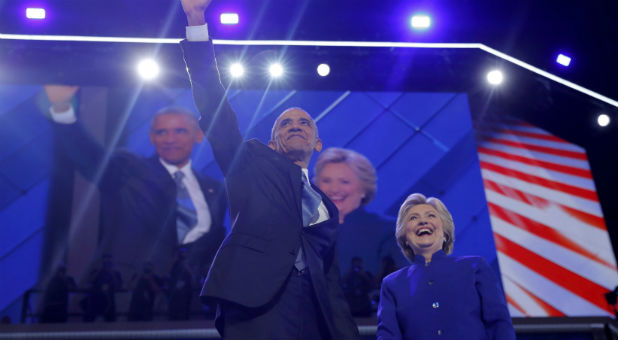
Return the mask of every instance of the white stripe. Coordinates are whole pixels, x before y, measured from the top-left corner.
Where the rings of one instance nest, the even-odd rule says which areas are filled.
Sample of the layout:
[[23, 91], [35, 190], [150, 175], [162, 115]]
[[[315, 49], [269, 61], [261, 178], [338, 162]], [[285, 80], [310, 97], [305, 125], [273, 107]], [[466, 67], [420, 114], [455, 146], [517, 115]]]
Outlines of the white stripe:
[[[520, 285], [555, 308], [569, 316], [610, 316], [609, 313], [570, 291], [556, 284], [535, 272], [502, 252], [498, 252], [498, 258], [501, 271]], [[530, 315], [534, 317], [543, 315]]]
[[491, 220], [492, 230], [496, 233], [520, 245], [525, 245], [525, 248], [550, 261], [570, 271], [610, 290], [613, 289], [618, 281], [618, 275], [617, 271], [587, 257], [581, 255], [559, 245], [539, 237], [525, 230], [519, 228], [492, 215]]
[[86, 42], [106, 42], [129, 43], [138, 43], [161, 44], [177, 44], [183, 39], [179, 38], [151, 38], [129, 37], [115, 37], [93, 36], [83, 36], [61, 35], [35, 35], [13, 34], [0, 34], [0, 39], [17, 40], [49, 41], [63, 41]]
[[542, 152], [538, 151], [534, 151], [522, 148], [496, 143], [486, 141], [482, 141], [479, 145], [490, 149], [525, 157], [554, 163], [586, 170], [590, 170], [589, 163], [587, 160], [581, 160]]
[[547, 200], [557, 202], [562, 205], [599, 217], [603, 217], [599, 202], [583, 198], [535, 184], [491, 170], [485, 169], [481, 169], [481, 173], [483, 178], [529, 194], [537, 196]]
[[525, 317], [525, 315], [523, 314], [516, 308], [509, 303], [508, 302], [507, 306], [509, 313], [511, 317]]
[[563, 212], [560, 208], [555, 205], [543, 208], [534, 207], [517, 200], [509, 198], [490, 190], [486, 190], [487, 201], [519, 214], [544, 225], [550, 227], [584, 248], [591, 253], [603, 259], [609, 263], [615, 264], [613, 251], [609, 239], [607, 232], [583, 223]]
[[[546, 312], [528, 293], [523, 290], [513, 282], [510, 278], [505, 275], [502, 275], [502, 280], [504, 287], [505, 292], [507, 292], [510, 297], [515, 300], [520, 307], [524, 309], [525, 313], [531, 316], [549, 316]], [[514, 307], [509, 308], [512, 317], [515, 316], [513, 311], [517, 311], [521, 316], [527, 316], [522, 313]]]
[[555, 149], [558, 151], [566, 151], [577, 152], [586, 155], [585, 149], [575, 144], [569, 143], [551, 141], [532, 137], [528, 136], [524, 136], [506, 133], [502, 132], [490, 131], [483, 131], [485, 134], [494, 138], [498, 138], [511, 141], [513, 142], [529, 144], [544, 147]]
[[479, 159], [482, 161], [522, 172], [549, 180], [562, 183], [584, 189], [596, 191], [596, 188], [593, 181], [590, 179], [568, 174], [561, 172], [547, 169], [539, 165], [537, 166], [531, 165], [517, 161], [503, 158], [487, 154], [482, 151], [479, 151]]
[[[423, 43], [401, 42], [377, 42], [355, 41], [301, 41], [279, 40], [221, 40], [213, 39], [213, 44], [228, 45], [267, 45], [290, 46], [321, 46], [354, 47], [421, 48], [451, 48], [480, 49], [544, 77], [616, 107], [618, 107], [618, 101], [612, 99], [571, 82], [494, 49], [479, 43]], [[166, 38], [144, 38], [110, 37], [65, 36], [39, 35], [4, 34], [0, 33], [0, 39], [27, 40], [78, 41], [87, 41], [161, 43], [177, 43], [182, 39], [178, 38], [164, 39]]]
[[[474, 43], [428, 43], [406, 42], [381, 42], [359, 41], [313, 41], [291, 40], [236, 40], [212, 39], [214, 45], [235, 45], [258, 46], [321, 46], [344, 47], [376, 47], [399, 48], [445, 48], [468, 49], [481, 49], [482, 44]], [[162, 44], [176, 44], [185, 38], [153, 38], [131, 37], [114, 37], [92, 36], [56, 35], [37, 35], [15, 34], [4, 34], [0, 33], [0, 39], [15, 40], [58, 41], [95, 42], [141, 43]]]

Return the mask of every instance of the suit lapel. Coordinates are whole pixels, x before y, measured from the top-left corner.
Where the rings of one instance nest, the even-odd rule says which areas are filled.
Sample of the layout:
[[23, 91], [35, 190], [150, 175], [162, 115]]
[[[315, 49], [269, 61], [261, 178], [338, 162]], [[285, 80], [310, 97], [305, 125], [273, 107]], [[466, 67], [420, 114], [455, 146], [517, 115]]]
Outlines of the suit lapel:
[[204, 197], [209, 207], [212, 207], [217, 194], [217, 188], [213, 182], [203, 175], [195, 170], [196, 169], [192, 168], [191, 169], [197, 180]]
[[176, 190], [174, 181], [172, 177], [167, 170], [161, 163], [158, 156], [159, 155], [155, 155], [147, 159], [147, 163], [151, 173], [153, 174], [157, 182], [162, 186], [166, 193], [172, 195], [174, 198], [176, 195]]

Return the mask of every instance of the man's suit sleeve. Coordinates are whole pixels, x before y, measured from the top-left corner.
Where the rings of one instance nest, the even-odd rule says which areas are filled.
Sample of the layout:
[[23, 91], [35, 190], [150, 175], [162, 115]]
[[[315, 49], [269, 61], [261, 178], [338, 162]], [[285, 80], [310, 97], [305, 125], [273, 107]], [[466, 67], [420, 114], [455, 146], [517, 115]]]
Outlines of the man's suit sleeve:
[[72, 124], [61, 124], [53, 123], [54, 132], [58, 138], [62, 149], [69, 158], [77, 170], [89, 180], [93, 180], [97, 170], [102, 162], [104, 155], [104, 150], [102, 146], [94, 140], [90, 134], [86, 131], [81, 123], [77, 122]]
[[237, 117], [227, 100], [224, 89], [221, 83], [214, 55], [214, 50], [211, 42], [191, 42], [184, 40], [181, 45], [193, 92], [194, 101], [201, 115], [200, 125], [211, 145], [216, 160], [224, 174], [226, 174], [243, 139], [238, 127]]
[[332, 264], [326, 274], [326, 278], [329, 292], [329, 296], [332, 308], [333, 317], [337, 334], [333, 334], [333, 339], [359, 339], [360, 337], [357, 326], [351, 314], [349, 307], [342, 290], [341, 286], [339, 265], [339, 261], [337, 257], [338, 252], [337, 252], [336, 246], [332, 248], [333, 256]]

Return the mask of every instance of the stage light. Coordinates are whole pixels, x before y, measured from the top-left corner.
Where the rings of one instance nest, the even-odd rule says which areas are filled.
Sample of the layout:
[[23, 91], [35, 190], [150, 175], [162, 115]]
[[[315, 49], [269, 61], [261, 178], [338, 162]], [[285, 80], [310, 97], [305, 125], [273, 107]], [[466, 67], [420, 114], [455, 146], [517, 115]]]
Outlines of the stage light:
[[411, 27], [415, 30], [424, 30], [428, 29], [431, 25], [431, 17], [425, 14], [416, 14], [411, 17], [410, 22]]
[[137, 67], [137, 71], [141, 78], [145, 80], [151, 80], [156, 78], [159, 74], [160, 70], [159, 66], [155, 60], [151, 59], [143, 59], [138, 63]]
[[323, 63], [317, 66], [317, 72], [320, 76], [324, 77], [327, 76], [330, 72], [330, 66], [327, 64]]
[[499, 85], [503, 82], [504, 78], [503, 73], [499, 70], [493, 70], [489, 72], [488, 72], [486, 77], [488, 82], [492, 85]]
[[233, 63], [229, 68], [230, 75], [234, 78], [239, 78], [243, 76], [245, 71], [243, 65], [239, 63]]
[[279, 63], [274, 63], [270, 65], [269, 70], [270, 75], [274, 78], [278, 78], [282, 76], [284, 72], [283, 66]]
[[570, 57], [563, 54], [559, 54], [556, 59], [556, 62], [566, 67], [567, 67], [570, 65], [571, 59]]
[[237, 13], [222, 13], [220, 16], [220, 20], [221, 24], [230, 25], [235, 25], [239, 23], [239, 17]]
[[45, 9], [41, 8], [27, 8], [26, 11], [26, 17], [29, 19], [36, 19], [40, 20], [45, 19], [46, 15], [46, 13]]
[[597, 121], [598, 125], [602, 127], [606, 127], [610, 122], [610, 117], [606, 114], [605, 114], [602, 113], [597, 116]]

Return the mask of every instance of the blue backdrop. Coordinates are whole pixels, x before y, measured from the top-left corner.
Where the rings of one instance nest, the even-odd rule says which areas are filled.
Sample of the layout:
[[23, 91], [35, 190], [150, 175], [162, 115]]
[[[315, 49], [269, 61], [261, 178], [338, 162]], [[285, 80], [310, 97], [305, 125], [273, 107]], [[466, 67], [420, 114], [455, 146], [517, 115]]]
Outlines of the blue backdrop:
[[[316, 120], [325, 147], [333, 146], [351, 148], [365, 155], [372, 161], [378, 172], [378, 190], [376, 198], [366, 209], [395, 219], [400, 204], [409, 193], [419, 192], [442, 199], [453, 215], [456, 228], [455, 255], [482, 255], [497, 269], [496, 254], [481, 176], [467, 95], [463, 93], [292, 91], [232, 90], [229, 94], [230, 103], [238, 111], [240, 127], [247, 137], [254, 137], [267, 142], [274, 118], [287, 107], [300, 106], [309, 112]], [[41, 86], [0, 86], [0, 234], [0, 310], [12, 314], [20, 307], [22, 294], [37, 283], [41, 257], [51, 254], [42, 254], [43, 232], [46, 223], [47, 201], [52, 164], [51, 125], [44, 113], [48, 106]], [[132, 108], [123, 126], [119, 145], [140, 154], [151, 155], [154, 151], [148, 139], [150, 116], [164, 105], [178, 105], [194, 108], [189, 89], [164, 89], [152, 87], [134, 90]], [[221, 176], [208, 145], [205, 143], [194, 152], [194, 164], [216, 177]]]

